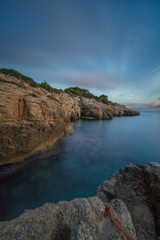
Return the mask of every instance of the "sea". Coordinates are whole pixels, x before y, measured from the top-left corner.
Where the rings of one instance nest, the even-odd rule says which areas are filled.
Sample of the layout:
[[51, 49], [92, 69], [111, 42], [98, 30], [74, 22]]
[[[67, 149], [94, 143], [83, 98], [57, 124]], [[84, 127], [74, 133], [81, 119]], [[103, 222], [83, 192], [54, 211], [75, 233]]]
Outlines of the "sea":
[[[111, 120], [79, 120], [74, 123], [74, 130], [73, 134], [64, 137], [58, 141], [53, 147], [46, 151], [35, 155], [21, 163], [16, 164], [12, 172], [13, 165], [1, 168], [0, 191], [0, 221], [9, 220], [15, 218], [29, 210], [41, 206], [47, 202], [56, 203], [65, 200], [71, 200], [74, 198], [83, 198], [93, 196], [98, 186], [105, 180], [112, 176], [116, 171], [130, 163], [145, 164], [149, 162], [156, 162], [160, 163], [160, 111], [141, 111], [141, 116], [125, 117], [116, 117]], [[11, 168], [5, 178], [2, 174], [5, 169]]]

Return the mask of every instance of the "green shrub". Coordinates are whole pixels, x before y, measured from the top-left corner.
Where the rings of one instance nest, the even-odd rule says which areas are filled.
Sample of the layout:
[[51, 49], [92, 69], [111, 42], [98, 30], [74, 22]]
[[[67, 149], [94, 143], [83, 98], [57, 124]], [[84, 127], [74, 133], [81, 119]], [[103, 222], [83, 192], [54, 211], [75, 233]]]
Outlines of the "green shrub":
[[63, 91], [72, 96], [82, 96], [88, 98], [92, 98], [100, 102], [107, 104], [109, 104], [108, 96], [104, 95], [104, 94], [98, 97], [91, 93], [90, 93], [88, 89], [82, 89], [78, 87], [69, 87], [71, 88], [67, 88]]
[[39, 84], [37, 83], [31, 78], [22, 74], [17, 71], [12, 69], [0, 68], [0, 72], [7, 75], [12, 76], [21, 80], [23, 80], [31, 86], [34, 87], [39, 87]]
[[45, 81], [43, 82], [42, 82], [38, 85], [41, 87], [45, 89], [50, 92], [53, 92], [53, 90], [51, 86]]
[[55, 101], [59, 102], [58, 99], [57, 99], [53, 96], [48, 96], [50, 99]]
[[44, 81], [40, 83], [39, 86], [45, 89], [49, 92], [53, 93], [53, 92], [58, 94], [64, 91], [61, 89], [57, 89], [52, 87], [45, 81]]
[[108, 102], [108, 96], [107, 96], [103, 94], [104, 95], [100, 95], [98, 98], [98, 102], [99, 101], [103, 103], [108, 104], [109, 100]]
[[89, 90], [87, 89], [82, 89], [78, 87], [69, 87], [71, 88], [67, 88], [63, 91], [66, 93], [72, 96], [82, 96], [88, 98], [93, 98], [97, 100], [98, 100], [98, 97], [89, 92]]

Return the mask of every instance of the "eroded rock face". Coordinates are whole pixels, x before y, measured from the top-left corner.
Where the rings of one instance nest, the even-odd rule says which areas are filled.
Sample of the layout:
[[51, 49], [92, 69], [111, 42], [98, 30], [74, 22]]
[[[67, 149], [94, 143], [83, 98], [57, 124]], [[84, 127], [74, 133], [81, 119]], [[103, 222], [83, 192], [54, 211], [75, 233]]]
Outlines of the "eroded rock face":
[[36, 122], [32, 123], [26, 122], [18, 122], [14, 123], [1, 123], [0, 126], [0, 165], [17, 162], [36, 153], [47, 149], [53, 145], [57, 140], [61, 138], [65, 135], [71, 134], [73, 131], [73, 123], [69, 122]]
[[135, 116], [140, 114], [140, 113], [131, 109], [126, 107], [125, 105], [117, 104], [113, 106], [113, 116]]
[[94, 99], [89, 99], [82, 97], [81, 100], [81, 114], [82, 118], [87, 119], [87, 118], [89, 119], [93, 118], [91, 119], [112, 119], [113, 117], [113, 107], [109, 105], [104, 104], [100, 102], [98, 102]]
[[27, 240], [31, 239], [44, 240], [85, 240], [95, 240], [102, 239], [100, 240], [111, 239], [118, 239], [122, 240], [125, 239], [123, 234], [126, 234], [126, 236], [133, 236], [129, 239], [136, 239], [135, 230], [129, 213], [123, 203], [119, 200], [113, 202], [112, 205], [114, 206], [114, 210], [115, 217], [111, 216], [114, 220], [116, 216], [119, 221], [126, 220], [123, 224], [122, 233], [114, 223], [111, 218], [110, 213], [108, 209], [99, 198], [95, 197], [85, 199], [76, 199], [70, 202], [60, 202], [57, 204], [46, 203], [43, 207], [33, 210], [29, 211], [22, 216], [16, 219], [9, 222], [0, 223], [0, 239], [3, 240], [15, 239], [20, 240], [24, 239]]
[[144, 166], [133, 164], [128, 165], [126, 168], [120, 170], [119, 174], [117, 173], [110, 179], [104, 182], [103, 185], [98, 188], [96, 194], [104, 203], [113, 201], [113, 199], [120, 199], [126, 206], [131, 215], [134, 226], [136, 230], [137, 238], [139, 240], [147, 240], [158, 239], [160, 236], [160, 164], [156, 163], [151, 163]]
[[[21, 83], [18, 79], [9, 77], [7, 79], [8, 82], [13, 82], [13, 78], [16, 84], [6, 83], [4, 82], [0, 83], [0, 122], [14, 122], [21, 121], [38, 122], [65, 121], [69, 121], [72, 119], [78, 119], [80, 116], [80, 108], [78, 105], [78, 101], [74, 102], [72, 98], [66, 94], [54, 94], [50, 93], [43, 89], [39, 88], [30, 87], [30, 86], [24, 82], [22, 86]], [[6, 77], [4, 74], [0, 74], [0, 77], [2, 80], [4, 75], [6, 81]]]
[[41, 207], [34, 210], [30, 210], [14, 220], [0, 223], [0, 240], [18, 239], [20, 240], [24, 239], [27, 240], [31, 239], [44, 240], [89, 240], [155, 240], [159, 239], [160, 233], [160, 224], [159, 226], [160, 218], [160, 164], [151, 163], [144, 166], [133, 164], [128, 165], [125, 169], [120, 170], [120, 172], [115, 174], [112, 178], [104, 182], [102, 186], [99, 187], [96, 193], [97, 196], [86, 199], [75, 199], [70, 202], [64, 201], [57, 204], [48, 203]]
[[94, 99], [88, 99], [83, 97], [80, 99], [81, 105], [81, 118], [88, 119], [111, 119], [116, 116], [116, 117], [123, 116], [134, 116], [139, 115], [139, 112], [134, 111], [128, 108], [123, 105], [118, 104], [112, 105], [108, 105], [101, 103], [103, 102], [98, 102]]

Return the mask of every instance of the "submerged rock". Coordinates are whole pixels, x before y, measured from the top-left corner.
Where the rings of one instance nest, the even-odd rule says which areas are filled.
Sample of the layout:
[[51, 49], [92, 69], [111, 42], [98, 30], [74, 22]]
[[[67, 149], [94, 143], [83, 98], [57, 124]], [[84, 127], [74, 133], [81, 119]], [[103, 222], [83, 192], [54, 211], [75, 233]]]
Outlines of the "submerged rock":
[[160, 236], [160, 164], [150, 163], [145, 166], [141, 166], [136, 164], [131, 164], [117, 173], [110, 179], [104, 182], [102, 186], [98, 187], [96, 192], [96, 196], [86, 199], [75, 199], [69, 202], [65, 201], [59, 202], [58, 204], [48, 203], [37, 209], [28, 211], [19, 217], [10, 221], [0, 223], [0, 239], [3, 240], [15, 239], [24, 240], [34, 239], [41, 240], [64, 240], [121, 240], [157, 240]]

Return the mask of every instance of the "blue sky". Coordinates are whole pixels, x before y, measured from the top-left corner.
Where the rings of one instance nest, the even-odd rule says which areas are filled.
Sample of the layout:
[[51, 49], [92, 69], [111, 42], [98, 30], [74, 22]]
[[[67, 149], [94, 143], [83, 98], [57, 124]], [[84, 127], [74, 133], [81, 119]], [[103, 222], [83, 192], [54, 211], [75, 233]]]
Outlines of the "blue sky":
[[97, 95], [104, 94], [108, 95], [111, 100], [127, 104], [133, 106], [159, 106], [160, 88], [160, 0], [153, 0], [71, 0], [1, 0], [0, 17], [0, 29], [1, 33], [0, 44], [0, 66], [15, 69], [34, 78], [38, 82], [45, 80], [55, 87], [60, 88], [65, 88], [71, 86], [78, 86], [87, 88]]

